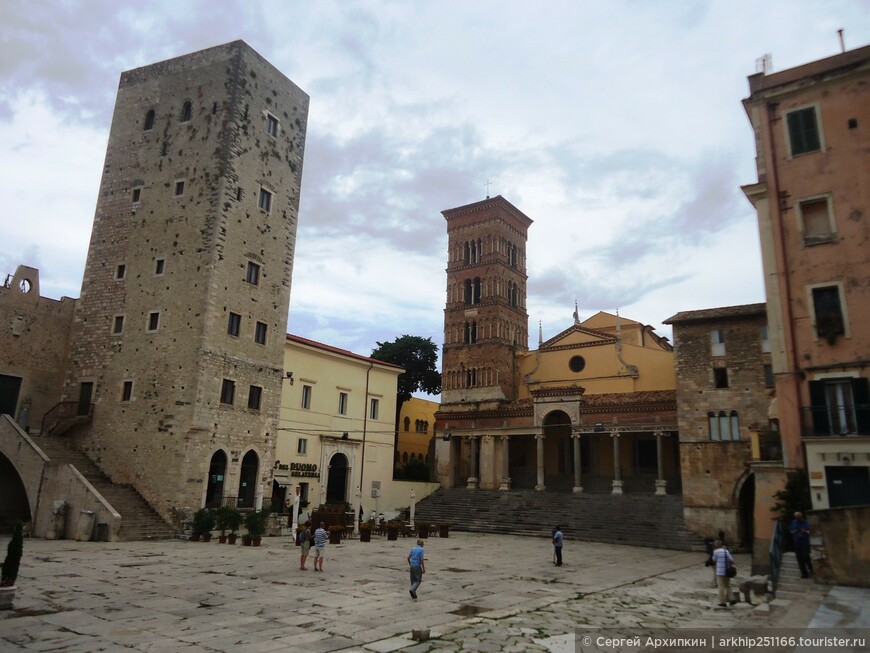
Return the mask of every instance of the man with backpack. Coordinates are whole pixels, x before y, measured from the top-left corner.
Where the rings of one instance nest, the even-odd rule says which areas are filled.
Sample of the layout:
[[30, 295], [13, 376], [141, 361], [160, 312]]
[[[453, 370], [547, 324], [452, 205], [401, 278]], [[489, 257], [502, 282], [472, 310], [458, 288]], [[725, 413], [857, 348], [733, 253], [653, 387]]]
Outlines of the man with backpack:
[[306, 521], [303, 527], [298, 529], [297, 534], [297, 543], [299, 544], [301, 553], [300, 558], [300, 570], [307, 570], [306, 561], [310, 550], [312, 538], [310, 528], [311, 524], [310, 521]]

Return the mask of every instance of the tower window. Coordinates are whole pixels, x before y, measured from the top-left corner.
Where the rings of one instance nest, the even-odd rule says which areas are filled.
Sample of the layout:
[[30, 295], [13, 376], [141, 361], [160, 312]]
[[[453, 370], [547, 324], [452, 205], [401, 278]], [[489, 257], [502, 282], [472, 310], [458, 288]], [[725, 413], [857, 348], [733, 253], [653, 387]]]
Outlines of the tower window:
[[267, 325], [261, 322], [257, 322], [255, 329], [255, 343], [266, 345], [266, 341]]
[[802, 201], [798, 203], [798, 212], [804, 245], [810, 245], [833, 241], [835, 237], [835, 232], [832, 213], [828, 197], [822, 197]]
[[266, 119], [266, 130], [269, 135], [273, 137], [278, 137], [279, 122], [277, 118], [271, 114], [267, 114]]
[[113, 328], [112, 333], [116, 335], [123, 333], [124, 321], [124, 316], [120, 315], [114, 316]]
[[156, 259], [155, 264], [155, 275], [161, 275], [164, 273], [165, 263], [165, 259]]
[[808, 107], [790, 112], [786, 116], [791, 156], [794, 156], [810, 152], [821, 150], [821, 141], [817, 115], [815, 107]]
[[123, 381], [122, 390], [122, 401], [127, 402], [131, 401], [132, 397], [133, 381]]
[[177, 197], [184, 195], [185, 184], [185, 180], [176, 180], [175, 185], [174, 196]]
[[272, 193], [266, 190], [261, 188], [260, 190], [258, 204], [259, 208], [267, 213], [271, 211], [272, 197]]
[[227, 333], [232, 336], [238, 337], [240, 332], [241, 315], [231, 312], [229, 312], [228, 327]]
[[259, 285], [260, 267], [258, 264], [249, 261], [247, 265], [246, 276], [246, 282], [255, 285]]
[[159, 311], [154, 311], [149, 313], [147, 331], [152, 332], [157, 331], [159, 325], [159, 321], [160, 315]]
[[713, 368], [714, 386], [716, 388], [729, 388], [728, 375], [727, 368]]
[[711, 346], [711, 355], [715, 357], [720, 357], [725, 356], [725, 342], [724, 331], [721, 329], [717, 329], [710, 332]]
[[223, 379], [220, 398], [220, 403], [230, 405], [234, 404], [235, 382], [228, 379]]
[[125, 278], [126, 270], [126, 264], [118, 264], [116, 267], [115, 280], [122, 280]]
[[189, 122], [192, 117], [192, 106], [190, 101], [185, 101], [182, 108], [181, 118], [181, 122]]
[[251, 385], [249, 388], [248, 401], [248, 408], [252, 410], [259, 410], [261, 403], [262, 388], [258, 386]]
[[132, 189], [131, 200], [133, 204], [141, 204], [141, 195], [142, 187], [136, 187]]
[[153, 129], [155, 120], [155, 113], [154, 109], [150, 109], [146, 114], [143, 129], [145, 131], [149, 131]]
[[812, 288], [812, 299], [815, 318], [815, 325], [817, 337], [827, 339], [831, 344], [840, 336], [845, 335], [845, 322], [841, 302], [839, 287], [835, 285]]

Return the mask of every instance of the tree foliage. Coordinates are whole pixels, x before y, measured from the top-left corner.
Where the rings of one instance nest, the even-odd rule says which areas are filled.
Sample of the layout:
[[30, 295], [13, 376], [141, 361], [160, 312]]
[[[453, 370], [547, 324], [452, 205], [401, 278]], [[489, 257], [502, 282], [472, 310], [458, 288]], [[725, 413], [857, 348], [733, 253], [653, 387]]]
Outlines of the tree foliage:
[[778, 518], [782, 520], [787, 524], [791, 521], [795, 512], [806, 512], [812, 509], [812, 502], [808, 476], [806, 470], [799, 469], [789, 474], [785, 488], [774, 493], [776, 502], [771, 511], [778, 514]]
[[412, 397], [413, 393], [418, 391], [438, 395], [441, 391], [441, 376], [437, 369], [438, 347], [431, 339], [418, 336], [403, 335], [391, 342], [377, 342], [377, 347], [372, 353], [372, 358], [398, 365], [404, 368], [405, 372], [399, 377], [397, 391], [398, 407]]

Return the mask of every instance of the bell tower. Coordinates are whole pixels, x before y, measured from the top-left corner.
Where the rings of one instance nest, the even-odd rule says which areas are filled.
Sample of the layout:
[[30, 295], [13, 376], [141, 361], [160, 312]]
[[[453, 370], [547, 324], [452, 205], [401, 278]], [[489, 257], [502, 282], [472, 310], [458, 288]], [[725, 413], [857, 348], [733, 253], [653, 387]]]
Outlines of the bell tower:
[[527, 231], [533, 221], [500, 195], [479, 202], [443, 211], [447, 223], [448, 239], [447, 286], [442, 364], [442, 405], [472, 401], [511, 401], [517, 398], [517, 382], [515, 371], [515, 352], [528, 350], [528, 316], [526, 310], [526, 253]]

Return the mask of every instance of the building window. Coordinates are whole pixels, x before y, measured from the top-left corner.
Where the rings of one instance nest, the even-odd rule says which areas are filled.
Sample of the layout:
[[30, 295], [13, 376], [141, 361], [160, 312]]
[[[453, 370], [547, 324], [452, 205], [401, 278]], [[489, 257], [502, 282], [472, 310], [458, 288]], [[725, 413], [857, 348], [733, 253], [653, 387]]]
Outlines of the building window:
[[255, 343], [266, 345], [266, 341], [267, 325], [261, 322], [257, 322], [255, 329]]
[[774, 387], [775, 383], [775, 378], [773, 372], [773, 368], [771, 364], [766, 364], [763, 366], [764, 380], [765, 387], [770, 388]]
[[183, 180], [176, 180], [175, 185], [174, 196], [177, 197], [184, 195], [185, 181]]
[[801, 109], [789, 112], [786, 116], [789, 137], [790, 151], [792, 156], [821, 150], [821, 140], [815, 106]]
[[248, 408], [252, 410], [259, 410], [261, 402], [262, 388], [258, 386], [251, 385], [249, 388], [248, 401]]
[[273, 137], [278, 137], [279, 122], [277, 118], [270, 114], [266, 114], [266, 130], [269, 135]]
[[379, 400], [373, 397], [370, 401], [370, 413], [369, 417], [373, 420], [378, 420], [379, 404]]
[[153, 129], [155, 120], [155, 112], [152, 108], [146, 114], [143, 130], [145, 131], [149, 131]]
[[473, 279], [467, 279], [464, 283], [464, 303], [467, 305], [479, 304], [481, 300], [481, 279], [477, 277]]
[[304, 455], [307, 453], [307, 438], [298, 438], [297, 443], [297, 454]]
[[822, 286], [811, 288], [815, 327], [817, 338], [824, 338], [832, 345], [838, 337], [846, 334], [844, 314], [841, 301], [840, 288], [837, 284], [830, 286]]
[[712, 411], [708, 413], [708, 422], [710, 439], [714, 441], [720, 441], [739, 440], [739, 418], [737, 411], [731, 411], [730, 414], [725, 411], [720, 411], [717, 413]]
[[271, 211], [272, 193], [266, 190], [261, 188], [260, 190], [258, 204], [259, 208], [267, 213]]
[[131, 198], [133, 205], [137, 205], [141, 203], [141, 195], [142, 187], [136, 187], [132, 189], [132, 194]]
[[710, 332], [711, 344], [711, 356], [718, 357], [725, 356], [725, 343], [724, 330], [720, 329], [717, 329]]
[[157, 259], [155, 262], [155, 275], [163, 275], [164, 273], [165, 263], [164, 259]]
[[835, 240], [835, 231], [830, 197], [822, 197], [805, 200], [798, 202], [798, 216], [800, 229], [803, 236], [804, 245], [810, 245], [828, 242]]
[[157, 331], [159, 324], [159, 319], [160, 315], [159, 311], [154, 311], [149, 313], [147, 331], [152, 332]]
[[220, 403], [230, 405], [234, 404], [235, 385], [234, 381], [227, 379], [223, 379], [222, 383], [220, 399]]
[[312, 386], [308, 385], [302, 385], [302, 398], [301, 407], [304, 409], [311, 409]]
[[128, 402], [132, 400], [133, 381], [123, 381], [122, 390], [122, 402]]
[[404, 419], [404, 431], [406, 432], [410, 431], [410, 418], [406, 416]]
[[346, 415], [347, 413], [348, 394], [345, 392], [339, 392], [338, 413], [341, 415]]
[[866, 378], [835, 378], [808, 382], [811, 404], [810, 413], [813, 435], [838, 435], [859, 434], [864, 435], [870, 433], [870, 381]]
[[114, 317], [112, 333], [115, 334], [120, 334], [123, 332], [124, 322], [124, 316], [118, 315]]
[[464, 326], [464, 340], [466, 344], [472, 344], [477, 342], [477, 325], [476, 320], [472, 322], [466, 322]]
[[227, 333], [232, 336], [238, 337], [240, 332], [241, 316], [238, 314], [231, 312], [229, 313], [228, 326]]
[[125, 278], [126, 270], [126, 264], [118, 264], [116, 267], [115, 280], [122, 280]]
[[729, 388], [728, 375], [727, 368], [713, 368], [713, 372], [714, 388]]
[[260, 265], [252, 262], [248, 262], [247, 266], [246, 275], [246, 282], [255, 285], [259, 285], [260, 269]]
[[181, 117], [181, 122], [189, 122], [192, 118], [192, 105], [190, 101], [185, 101], [182, 108]]
[[760, 330], [761, 352], [764, 353], [771, 353], [771, 346], [769, 338], [769, 332], [768, 325], [763, 325]]

